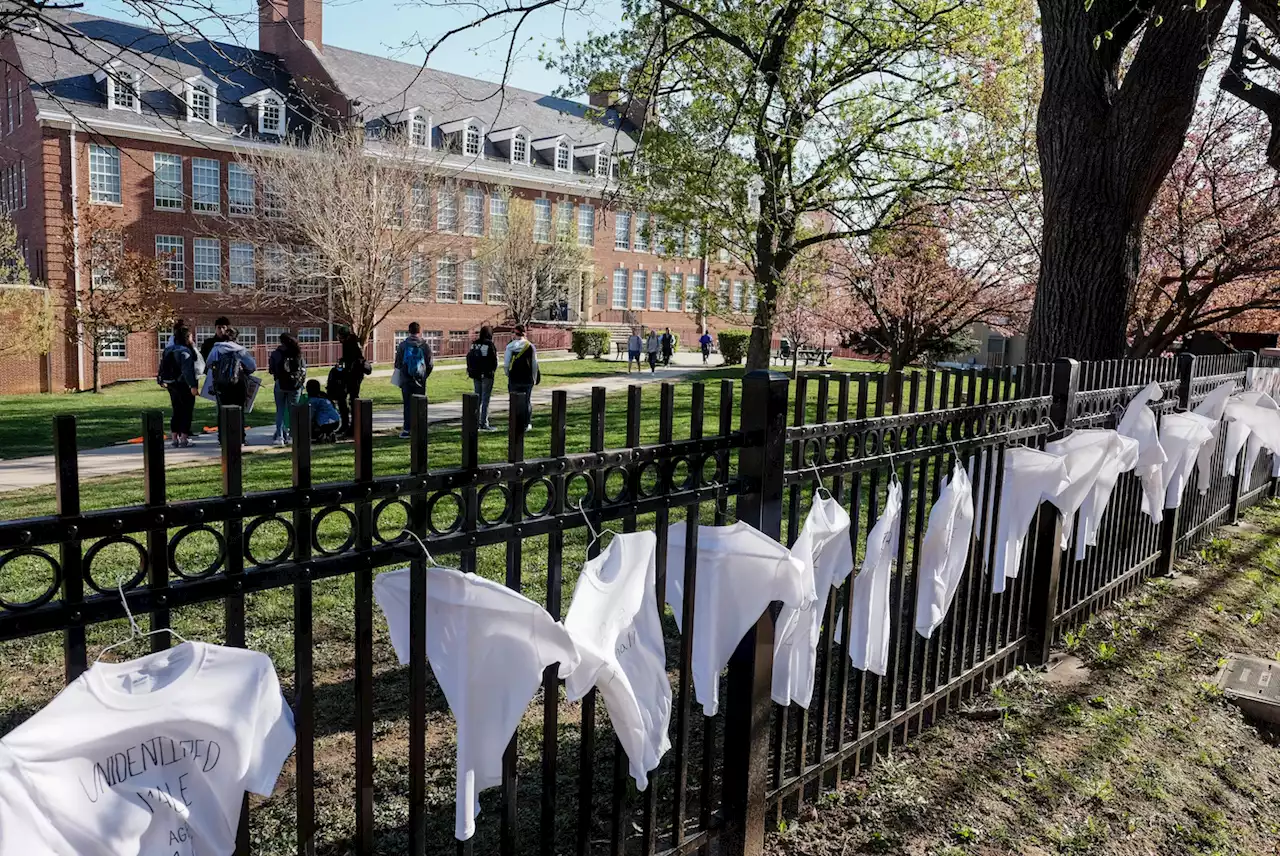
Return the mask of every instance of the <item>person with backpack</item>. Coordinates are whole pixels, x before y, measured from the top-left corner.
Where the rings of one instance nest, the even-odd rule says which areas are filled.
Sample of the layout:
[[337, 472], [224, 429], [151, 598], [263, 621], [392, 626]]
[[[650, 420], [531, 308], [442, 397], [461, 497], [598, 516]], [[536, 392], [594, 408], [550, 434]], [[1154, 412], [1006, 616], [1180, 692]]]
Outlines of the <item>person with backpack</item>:
[[350, 411], [348, 407], [348, 398], [346, 393], [345, 372], [340, 361], [331, 368], [327, 377], [326, 388], [326, 394], [329, 400], [333, 403], [340, 415], [340, 426], [337, 433], [345, 436], [350, 434]]
[[410, 437], [412, 402], [414, 395], [426, 395], [426, 381], [434, 369], [433, 355], [430, 346], [420, 334], [420, 325], [416, 322], [411, 322], [408, 326], [408, 335], [396, 348], [394, 368], [398, 374], [398, 381], [402, 395], [403, 409], [403, 420], [400, 438], [405, 440]]
[[219, 316], [215, 321], [215, 331], [213, 336], [205, 339], [200, 345], [200, 354], [205, 364], [209, 364], [209, 358], [213, 347], [219, 342], [226, 341], [227, 336], [227, 332], [231, 327], [231, 321], [225, 316]]
[[[346, 329], [339, 335], [342, 346], [340, 363], [346, 400], [339, 409], [344, 412], [348, 407], [353, 414], [355, 408], [355, 401], [360, 395], [363, 378], [372, 373], [372, 366], [365, 356], [360, 340], [350, 329]], [[345, 426], [342, 433], [349, 434], [351, 430], [349, 421], [344, 420]]]
[[489, 422], [489, 407], [497, 364], [497, 356], [491, 328], [487, 326], [482, 326], [467, 355], [466, 363], [468, 376], [473, 379], [474, 391], [479, 398], [479, 429], [485, 431], [494, 431]]
[[664, 366], [669, 366], [673, 355], [675, 339], [669, 327], [667, 327], [661, 337], [661, 348], [663, 363]]
[[651, 373], [655, 373], [660, 351], [660, 338], [655, 330], [650, 330], [646, 344], [647, 358]]
[[704, 332], [701, 336], [699, 341], [704, 366], [708, 363], [712, 342], [712, 338], [708, 332]]
[[191, 331], [183, 321], [178, 321], [174, 327], [172, 336], [161, 357], [157, 378], [157, 382], [166, 388], [170, 398], [172, 413], [170, 424], [171, 441], [175, 449], [191, 446], [190, 437], [195, 400], [198, 394], [198, 379], [197, 358]]
[[509, 392], [516, 397], [512, 405], [518, 409], [509, 418], [514, 419], [523, 419], [527, 430], [532, 429], [532, 408], [531, 395], [533, 387], [540, 379], [540, 374], [535, 347], [525, 336], [525, 329], [523, 325], [516, 325], [514, 329], [515, 336], [505, 349], [504, 360], [504, 370], [508, 379]]
[[297, 340], [287, 332], [282, 332], [279, 337], [279, 344], [269, 357], [269, 372], [274, 379], [274, 397], [276, 412], [273, 445], [279, 447], [291, 443], [291, 434], [289, 421], [291, 409], [297, 403], [306, 383], [307, 367]]
[[233, 328], [228, 327], [223, 341], [218, 342], [211, 348], [207, 366], [205, 393], [213, 396], [219, 409], [219, 417], [222, 407], [230, 406], [245, 407], [247, 395], [247, 377], [258, 369], [252, 354], [236, 341], [239, 333]]

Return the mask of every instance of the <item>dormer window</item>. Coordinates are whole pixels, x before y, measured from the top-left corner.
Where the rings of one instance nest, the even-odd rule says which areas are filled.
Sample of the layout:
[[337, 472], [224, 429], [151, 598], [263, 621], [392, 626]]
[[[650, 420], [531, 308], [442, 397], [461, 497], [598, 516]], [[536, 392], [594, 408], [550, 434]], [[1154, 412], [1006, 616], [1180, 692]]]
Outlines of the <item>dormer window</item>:
[[409, 135], [410, 145], [417, 147], [425, 148], [429, 147], [430, 137], [430, 130], [429, 121], [426, 116], [419, 114], [415, 114], [410, 121], [409, 126]]
[[184, 97], [187, 107], [187, 120], [193, 122], [206, 122], [212, 124], [217, 124], [217, 85], [203, 76], [195, 76], [184, 81]]
[[493, 149], [500, 158], [504, 156], [513, 164], [526, 165], [530, 162], [531, 142], [531, 137], [527, 129], [520, 126], [512, 126], [493, 131], [488, 134], [488, 141], [493, 144]]
[[441, 125], [440, 130], [446, 142], [447, 148], [452, 153], [475, 157], [481, 156], [483, 149], [484, 127], [475, 117], [468, 117], [463, 119]]
[[471, 156], [478, 156], [481, 151], [481, 132], [478, 125], [470, 124], [465, 128], [464, 135], [464, 153]]
[[568, 143], [562, 140], [556, 147], [555, 162], [555, 170], [565, 172], [571, 171], [571, 151]]
[[283, 98], [272, 89], [264, 89], [243, 98], [240, 103], [247, 108], [257, 111], [258, 125], [258, 134], [269, 134], [283, 137], [286, 131], [285, 110]]
[[511, 159], [513, 163], [524, 164], [528, 164], [528, 140], [527, 136], [521, 133], [517, 133], [513, 138], [511, 150]]
[[608, 152], [602, 151], [597, 154], [594, 173], [598, 177], [610, 177], [610, 165], [611, 159]]
[[575, 146], [572, 153], [574, 158], [579, 162], [581, 168], [590, 175], [607, 178], [609, 174], [609, 153], [603, 142], [584, 146]]
[[140, 75], [137, 70], [124, 67], [119, 61], [114, 61], [94, 74], [95, 80], [100, 83], [105, 83], [106, 100], [108, 108], [140, 112], [140, 95], [139, 91]]

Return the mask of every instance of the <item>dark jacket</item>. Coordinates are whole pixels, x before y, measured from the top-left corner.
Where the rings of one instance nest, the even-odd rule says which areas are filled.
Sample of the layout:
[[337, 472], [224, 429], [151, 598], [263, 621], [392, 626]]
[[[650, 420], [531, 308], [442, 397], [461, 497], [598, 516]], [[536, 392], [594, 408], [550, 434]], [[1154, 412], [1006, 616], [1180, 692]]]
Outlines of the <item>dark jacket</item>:
[[195, 355], [190, 347], [183, 345], [179, 345], [171, 342], [165, 349], [161, 358], [161, 366], [171, 353], [176, 362], [181, 383], [188, 388], [194, 388], [198, 386]]
[[661, 348], [664, 353], [669, 353], [673, 351], [674, 341], [672, 334], [664, 333], [661, 337]]
[[498, 363], [497, 351], [496, 346], [492, 339], [477, 339], [471, 346], [471, 351], [479, 353], [480, 378], [490, 378], [494, 377]]
[[210, 354], [215, 344], [224, 340], [216, 335], [206, 338], [200, 346], [200, 351], [202, 358], [207, 366]]
[[327, 378], [327, 393], [330, 398], [340, 398], [345, 397], [347, 389], [342, 365], [338, 364], [331, 368]]
[[340, 364], [346, 376], [346, 382], [348, 386], [355, 386], [360, 384], [364, 376], [369, 373], [365, 366], [365, 356], [358, 339], [353, 336], [349, 336], [343, 341]]
[[[286, 369], [286, 360], [290, 355], [283, 345], [279, 345], [271, 354], [269, 358], [268, 371], [275, 380], [285, 386], [294, 381]], [[306, 364], [299, 350], [297, 357], [303, 369], [304, 379]]]

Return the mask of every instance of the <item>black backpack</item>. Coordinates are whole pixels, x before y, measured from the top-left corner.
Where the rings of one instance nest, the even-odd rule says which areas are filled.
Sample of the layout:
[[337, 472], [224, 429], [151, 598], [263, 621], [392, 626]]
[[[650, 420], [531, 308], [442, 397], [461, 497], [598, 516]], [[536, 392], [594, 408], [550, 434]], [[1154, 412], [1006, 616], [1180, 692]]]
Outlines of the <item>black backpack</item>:
[[163, 353], [157, 376], [157, 382], [161, 385], [167, 386], [178, 382], [181, 378], [181, 371], [174, 349], [168, 348]]
[[[466, 369], [468, 377], [474, 379], [481, 379], [484, 375], [485, 368], [484, 364], [485, 358], [482, 352], [482, 345], [477, 342], [472, 345], [466, 356]], [[486, 347], [494, 347], [491, 343]]]
[[300, 353], [295, 355], [287, 355], [284, 359], [279, 379], [281, 388], [287, 391], [296, 391], [304, 388], [307, 376], [307, 366]]
[[212, 387], [215, 395], [222, 395], [233, 391], [243, 384], [243, 366], [238, 354], [233, 351], [223, 351], [213, 365], [213, 382]]

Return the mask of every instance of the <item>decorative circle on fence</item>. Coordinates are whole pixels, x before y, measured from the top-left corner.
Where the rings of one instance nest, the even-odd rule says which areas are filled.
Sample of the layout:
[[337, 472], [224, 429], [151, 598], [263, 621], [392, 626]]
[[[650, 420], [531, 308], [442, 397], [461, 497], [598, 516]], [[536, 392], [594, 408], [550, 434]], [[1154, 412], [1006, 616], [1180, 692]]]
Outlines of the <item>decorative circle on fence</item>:
[[702, 457], [697, 469], [699, 480], [701, 485], [706, 486], [717, 484], [720, 468], [720, 463], [718, 457], [714, 454], [708, 454]]
[[[254, 519], [245, 527], [243, 541], [244, 556], [254, 567], [270, 567], [287, 561], [292, 554], [296, 545], [296, 531], [291, 522], [279, 515], [273, 515]], [[266, 559], [260, 559], [254, 553], [252, 547], [253, 536], [266, 523], [278, 523], [284, 530], [286, 538], [284, 547], [275, 555]]]
[[[312, 545], [315, 551], [326, 557], [341, 554], [351, 549], [356, 542], [358, 523], [357, 518], [351, 510], [343, 506], [332, 506], [322, 510], [313, 518], [311, 536]], [[331, 516], [336, 514], [344, 518], [349, 526], [345, 540], [336, 549], [330, 550], [325, 548], [320, 540], [320, 529], [323, 522]]]
[[[491, 526], [500, 525], [506, 521], [509, 513], [510, 495], [509, 489], [505, 483], [495, 483], [484, 486], [478, 493], [477, 499], [479, 520], [484, 525]], [[491, 514], [487, 507], [489, 501], [495, 494], [499, 497], [501, 503], [496, 509], [496, 513]]]
[[620, 466], [608, 468], [604, 475], [604, 495], [607, 502], [612, 503], [622, 502], [628, 495], [628, 474], [625, 468]]
[[594, 497], [594, 479], [591, 473], [575, 473], [566, 480], [564, 488], [565, 492], [565, 504], [566, 508], [572, 507], [577, 508], [580, 504], [585, 507], [590, 504]]
[[649, 462], [642, 467], [637, 476], [638, 493], [641, 498], [649, 498], [657, 495], [663, 486], [663, 480], [660, 466], [654, 462]]
[[0, 579], [3, 579], [5, 567], [11, 562], [23, 557], [33, 557], [48, 564], [52, 571], [52, 578], [48, 587], [40, 594], [34, 598], [26, 601], [12, 601], [0, 594], [0, 608], [10, 611], [18, 611], [32, 609], [48, 602], [58, 593], [62, 579], [62, 569], [60, 564], [50, 553], [33, 547], [20, 547], [0, 556]]
[[[556, 491], [554, 485], [546, 476], [533, 479], [524, 484], [524, 512], [527, 517], [540, 517], [549, 513], [555, 500]], [[541, 487], [545, 495], [542, 502], [533, 507], [537, 499], [539, 486]]]
[[[434, 535], [444, 535], [453, 533], [461, 527], [463, 520], [463, 506], [461, 498], [456, 492], [442, 492], [431, 497], [427, 504], [427, 522], [428, 528]], [[451, 510], [441, 505], [443, 500], [448, 500]]]
[[823, 445], [821, 440], [815, 438], [805, 441], [802, 453], [802, 462], [804, 467], [813, 466], [823, 463], [822, 456], [822, 449]]
[[[144, 578], [147, 568], [147, 555], [145, 547], [132, 537], [121, 535], [103, 538], [94, 543], [85, 553], [82, 561], [85, 581], [94, 591], [105, 594], [115, 593], [119, 585], [127, 589], [135, 587]], [[122, 582], [117, 581], [104, 587], [98, 583], [93, 574], [93, 564], [104, 550], [117, 544], [122, 544], [132, 548], [138, 555], [138, 567], [134, 574]]]
[[[411, 507], [407, 501], [398, 497], [389, 497], [376, 504], [373, 513], [373, 536], [376, 541], [382, 544], [389, 544], [403, 540], [411, 518]], [[404, 522], [392, 537], [385, 537], [382, 533], [382, 516], [386, 510], [392, 507], [399, 507], [404, 513]]]
[[672, 461], [671, 472], [671, 481], [673, 489], [688, 490], [696, 486], [695, 475], [687, 458], [682, 457]]
[[[169, 567], [171, 571], [183, 579], [192, 580], [200, 579], [210, 576], [218, 571], [223, 565], [226, 555], [226, 544], [223, 535], [210, 525], [201, 523], [191, 525], [180, 530], [169, 541], [167, 553]], [[208, 533], [214, 540], [217, 546], [217, 554], [212, 562], [203, 569], [197, 572], [187, 572], [179, 564], [177, 553], [182, 541], [199, 532]]]

